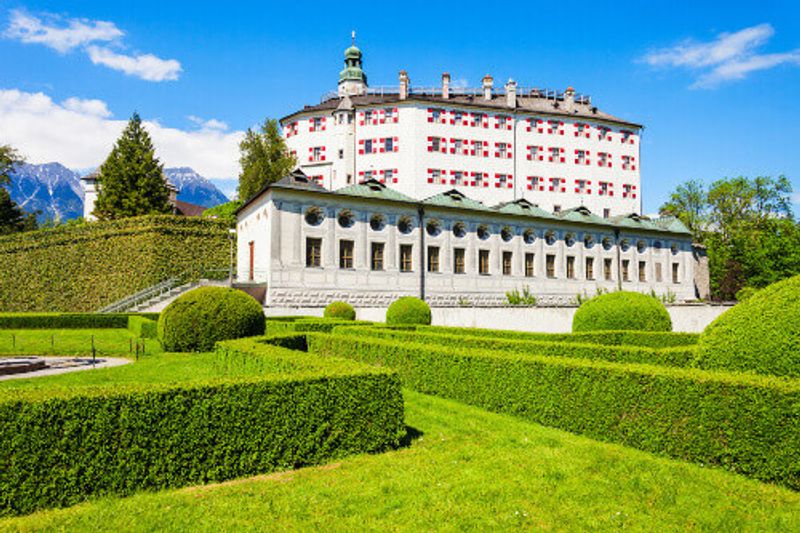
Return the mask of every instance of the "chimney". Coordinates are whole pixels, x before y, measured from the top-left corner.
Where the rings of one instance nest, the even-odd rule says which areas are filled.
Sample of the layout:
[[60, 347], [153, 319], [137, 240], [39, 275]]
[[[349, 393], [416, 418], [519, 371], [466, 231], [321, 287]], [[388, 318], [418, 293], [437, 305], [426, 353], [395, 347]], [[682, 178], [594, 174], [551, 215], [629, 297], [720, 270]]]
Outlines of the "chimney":
[[442, 73], [442, 98], [447, 99], [449, 98], [450, 78], [449, 73]]
[[399, 72], [399, 97], [402, 101], [408, 98], [409, 90], [409, 78], [407, 73], [404, 69]]
[[517, 94], [517, 84], [513, 79], [509, 79], [506, 85], [506, 92], [507, 106], [510, 108], [515, 109], [517, 104], [516, 98]]
[[575, 92], [574, 88], [569, 86], [564, 93], [564, 104], [565, 110], [570, 111], [574, 108], [575, 102]]
[[492, 76], [487, 74], [482, 81], [483, 85], [484, 99], [487, 100], [492, 100], [492, 94], [493, 80]]

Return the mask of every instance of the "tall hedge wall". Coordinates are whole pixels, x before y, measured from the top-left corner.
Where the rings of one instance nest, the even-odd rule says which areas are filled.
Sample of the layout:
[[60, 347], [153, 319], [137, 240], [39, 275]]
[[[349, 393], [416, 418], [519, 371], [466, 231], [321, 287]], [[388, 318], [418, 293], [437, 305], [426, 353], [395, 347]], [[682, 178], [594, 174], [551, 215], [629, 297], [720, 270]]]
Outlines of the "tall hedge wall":
[[308, 350], [326, 356], [343, 356], [397, 370], [405, 385], [420, 392], [437, 395], [596, 438], [682, 459], [721, 467], [762, 480], [780, 483], [797, 490], [800, 486], [800, 380], [784, 380], [772, 377], [636, 364], [626, 364], [574, 358], [514, 354], [494, 351], [436, 347], [422, 344], [334, 334], [308, 334]]
[[90, 223], [0, 237], [0, 312], [36, 311], [93, 311], [166, 279], [190, 270], [227, 269], [229, 264], [230, 246], [228, 230], [225, 224], [214, 220], [163, 215], [139, 217], [116, 221]]
[[354, 453], [379, 451], [397, 444], [404, 431], [403, 400], [397, 374], [339, 358], [324, 358], [246, 339], [224, 343], [219, 354], [157, 356], [137, 363], [105, 371], [106, 380], [79, 373], [48, 378], [50, 387], [37, 387], [23, 379], [1, 384], [0, 396], [0, 515], [29, 513], [40, 508], [72, 505], [91, 496], [130, 494], [137, 491], [227, 480], [232, 478], [314, 464]]

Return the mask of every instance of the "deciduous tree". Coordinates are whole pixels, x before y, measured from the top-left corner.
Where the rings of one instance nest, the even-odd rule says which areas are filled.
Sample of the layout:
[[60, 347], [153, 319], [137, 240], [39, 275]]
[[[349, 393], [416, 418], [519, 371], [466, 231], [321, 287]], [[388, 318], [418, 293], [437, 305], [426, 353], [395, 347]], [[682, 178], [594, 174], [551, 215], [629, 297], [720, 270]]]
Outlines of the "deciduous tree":
[[239, 176], [238, 195], [239, 200], [247, 200], [256, 194], [267, 184], [276, 182], [290, 173], [296, 165], [296, 159], [288, 153], [285, 143], [280, 134], [277, 121], [273, 119], [266, 119], [258, 132], [248, 128], [240, 145], [240, 158], [241, 172]]

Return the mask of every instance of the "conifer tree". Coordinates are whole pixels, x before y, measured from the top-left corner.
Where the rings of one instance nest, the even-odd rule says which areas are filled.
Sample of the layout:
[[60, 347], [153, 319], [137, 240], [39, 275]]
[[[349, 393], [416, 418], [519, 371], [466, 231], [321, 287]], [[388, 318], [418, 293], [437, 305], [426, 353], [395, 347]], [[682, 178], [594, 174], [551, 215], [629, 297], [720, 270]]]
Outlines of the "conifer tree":
[[23, 163], [23, 159], [12, 147], [5, 145], [0, 145], [0, 234], [7, 234], [36, 229], [37, 225], [35, 215], [31, 214], [27, 214], [12, 200], [9, 192], [4, 186], [9, 185], [11, 181], [11, 173], [16, 165]]
[[256, 194], [267, 184], [276, 182], [290, 173], [296, 165], [296, 159], [288, 153], [284, 140], [280, 134], [277, 121], [273, 119], [266, 119], [258, 132], [248, 128], [240, 145], [240, 156], [241, 172], [239, 177], [238, 194], [238, 200], [247, 200]]
[[155, 156], [152, 140], [143, 126], [138, 114], [134, 113], [125, 129], [106, 160], [101, 166], [98, 178], [99, 190], [93, 213], [100, 219], [115, 219], [149, 214], [170, 213], [172, 208], [169, 202], [169, 191], [163, 175], [163, 166]]

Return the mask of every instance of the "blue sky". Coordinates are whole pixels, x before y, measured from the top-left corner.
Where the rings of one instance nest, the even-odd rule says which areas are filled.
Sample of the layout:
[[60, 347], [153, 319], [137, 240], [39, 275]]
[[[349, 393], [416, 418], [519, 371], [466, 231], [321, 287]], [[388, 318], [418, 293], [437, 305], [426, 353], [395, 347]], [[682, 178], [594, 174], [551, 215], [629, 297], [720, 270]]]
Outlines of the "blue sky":
[[[396, 85], [398, 69], [407, 69], [413, 85], [438, 85], [443, 70], [474, 87], [487, 72], [502, 83], [511, 76], [521, 85], [564, 89], [569, 85], [593, 96], [595, 104], [609, 113], [645, 124], [642, 165], [645, 212], [654, 212], [677, 184], [693, 177], [707, 182], [731, 175], [787, 175], [800, 193], [800, 101], [800, 8], [796, 2], [725, 2], [611, 2], [552, 4], [544, 2], [420, 2], [355, 4], [333, 3], [193, 2], [24, 2], [0, 0], [0, 143], [16, 143], [31, 161], [62, 160], [76, 169], [93, 167], [103, 158], [121, 124], [135, 109], [151, 124], [160, 156], [169, 165], [188, 165], [213, 178], [235, 178], [238, 134], [267, 117], [281, 117], [333, 90], [352, 28], [356, 30], [371, 85]], [[222, 182], [229, 192], [232, 181]]]

